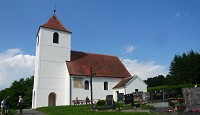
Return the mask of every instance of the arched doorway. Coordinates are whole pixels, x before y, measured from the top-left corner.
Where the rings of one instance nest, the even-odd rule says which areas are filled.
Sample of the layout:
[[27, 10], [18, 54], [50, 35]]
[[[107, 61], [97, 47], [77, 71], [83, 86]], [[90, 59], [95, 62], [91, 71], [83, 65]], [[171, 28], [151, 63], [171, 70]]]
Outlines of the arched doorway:
[[56, 94], [53, 92], [49, 94], [48, 99], [48, 106], [56, 106]]

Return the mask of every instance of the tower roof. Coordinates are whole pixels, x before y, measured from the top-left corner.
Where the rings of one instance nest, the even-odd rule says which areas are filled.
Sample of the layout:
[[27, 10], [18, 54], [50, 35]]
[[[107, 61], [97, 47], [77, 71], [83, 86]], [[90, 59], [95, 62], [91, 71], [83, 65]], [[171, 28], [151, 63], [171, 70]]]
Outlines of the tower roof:
[[68, 29], [64, 27], [64, 26], [60, 21], [54, 14], [45, 24], [40, 27], [45, 27], [46, 28], [58, 30], [66, 32], [71, 33]]

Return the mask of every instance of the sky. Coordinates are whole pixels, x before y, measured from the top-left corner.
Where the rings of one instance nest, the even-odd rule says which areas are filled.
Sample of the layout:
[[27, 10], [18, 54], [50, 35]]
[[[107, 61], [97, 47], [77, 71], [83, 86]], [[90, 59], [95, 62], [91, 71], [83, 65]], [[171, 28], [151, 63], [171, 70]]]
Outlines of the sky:
[[170, 65], [175, 55], [189, 52], [191, 50], [198, 52], [200, 51], [200, 1], [198, 0], [34, 0], [30, 1], [26, 0], [0, 0], [0, 64], [0, 90], [9, 87], [13, 81], [29, 77], [34, 74], [34, 68], [36, 40], [36, 35], [39, 27], [48, 21], [48, 20], [53, 14], [54, 6], [56, 10], [56, 15], [60, 20], [64, 26], [72, 32], [71, 45], [72, 50], [117, 56], [132, 75], [137, 75], [144, 80], [150, 77], [154, 77], [160, 75], [166, 76], [168, 74]]

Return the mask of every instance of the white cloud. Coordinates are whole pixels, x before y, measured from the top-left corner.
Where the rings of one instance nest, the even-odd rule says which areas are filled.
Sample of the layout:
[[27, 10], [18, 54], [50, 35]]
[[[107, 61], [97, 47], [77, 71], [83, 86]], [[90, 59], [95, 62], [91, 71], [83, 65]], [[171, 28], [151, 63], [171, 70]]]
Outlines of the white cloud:
[[35, 56], [29, 55], [25, 55], [24, 56], [23, 51], [19, 50], [21, 49], [15, 48], [17, 49], [9, 49], [6, 51], [2, 53], [0, 53], [0, 90], [4, 89], [5, 88], [9, 87], [14, 80], [18, 80], [23, 77], [24, 78], [31, 77], [29, 76], [33, 75], [35, 61]]
[[190, 12], [188, 11], [181, 11], [183, 12], [177, 11], [175, 18], [176, 16], [176, 18], [189, 16]]
[[136, 47], [134, 46], [128, 46], [130, 45], [126, 46], [125, 51], [126, 53], [130, 53], [134, 51], [135, 49], [136, 51]]
[[2, 60], [6, 58], [11, 57], [18, 54], [23, 53], [20, 49], [16, 48], [14, 49], [9, 49], [2, 53], [0, 53], [0, 60]]
[[158, 76], [158, 75], [162, 75], [166, 76], [168, 72], [167, 66], [160, 65], [155, 63], [156, 62], [151, 61], [144, 63], [146, 62], [141, 62], [137, 60], [127, 59], [123, 59], [121, 60], [122, 62], [130, 73], [132, 74], [130, 75], [138, 75], [141, 79], [146, 80], [148, 78]]
[[180, 16], [180, 12], [179, 11], [176, 13], [176, 17], [179, 17]]

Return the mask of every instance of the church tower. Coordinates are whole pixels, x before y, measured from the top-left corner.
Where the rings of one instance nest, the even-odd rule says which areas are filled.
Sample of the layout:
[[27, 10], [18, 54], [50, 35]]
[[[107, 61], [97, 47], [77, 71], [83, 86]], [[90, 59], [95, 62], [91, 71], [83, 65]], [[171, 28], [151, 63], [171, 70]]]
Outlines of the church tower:
[[68, 70], [66, 65], [66, 61], [70, 61], [71, 53], [71, 32], [66, 28], [64, 26], [56, 16], [55, 13], [44, 25], [40, 26], [36, 37], [37, 38], [36, 49], [35, 67], [34, 84], [32, 102], [32, 108], [34, 109], [39, 107], [48, 106], [69, 105], [70, 103], [70, 78]]

